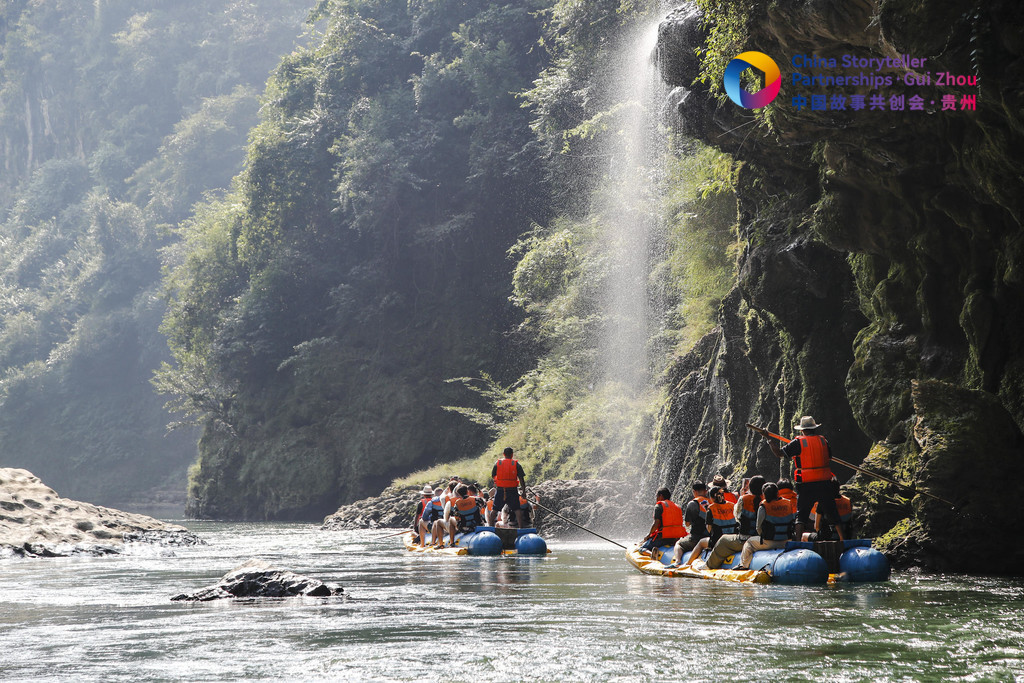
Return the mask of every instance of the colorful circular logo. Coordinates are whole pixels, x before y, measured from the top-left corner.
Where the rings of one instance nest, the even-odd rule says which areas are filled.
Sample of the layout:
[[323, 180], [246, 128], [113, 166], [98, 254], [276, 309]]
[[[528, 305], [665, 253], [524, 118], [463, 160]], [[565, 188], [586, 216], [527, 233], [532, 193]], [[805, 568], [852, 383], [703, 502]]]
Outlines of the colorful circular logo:
[[[765, 107], [778, 95], [781, 85], [781, 76], [779, 68], [770, 57], [762, 53], [754, 51], [749, 51], [740, 54], [727, 65], [723, 80], [727, 95], [736, 104], [747, 109], [757, 109]], [[741, 84], [740, 77], [743, 72], [751, 68], [757, 69], [765, 74], [765, 87], [755, 93], [748, 93]]]

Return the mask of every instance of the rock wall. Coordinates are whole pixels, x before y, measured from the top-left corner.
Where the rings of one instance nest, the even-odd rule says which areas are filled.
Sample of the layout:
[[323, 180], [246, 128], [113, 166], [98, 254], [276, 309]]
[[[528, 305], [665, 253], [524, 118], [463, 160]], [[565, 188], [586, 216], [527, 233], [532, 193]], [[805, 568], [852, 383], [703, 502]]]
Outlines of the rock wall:
[[[692, 9], [678, 10], [663, 23], [659, 43], [663, 77], [676, 88], [671, 97], [680, 130], [730, 153], [743, 164], [738, 183], [740, 232], [745, 242], [735, 289], [721, 307], [721, 325], [674, 368], [672, 398], [663, 411], [659, 438], [645, 466], [645, 491], [667, 483], [681, 490], [692, 476], [774, 474], [781, 465], [742, 425], [753, 421], [788, 435], [800, 414], [815, 415], [840, 458], [870, 465], [922, 491], [933, 492], [956, 503], [956, 513], [949, 506], [858, 475], [851, 490], [867, 532], [876, 533], [897, 563], [976, 571], [1012, 571], [1013, 561], [994, 566], [956, 549], [966, 537], [974, 549], [1000, 543], [999, 526], [975, 510], [995, 479], [1010, 501], [1023, 495], [1021, 429], [1024, 424], [1024, 361], [1019, 330], [1024, 329], [1023, 135], [1024, 92], [1019, 87], [1024, 69], [1024, 11], [1017, 3], [918, 3], [907, 0], [859, 0], [855, 2], [726, 2], [706, 22]], [[743, 48], [772, 55], [786, 74], [790, 55], [926, 56], [930, 71], [978, 74], [977, 112], [850, 112], [798, 110], [787, 101], [797, 90], [785, 84], [776, 102], [758, 115], [720, 99], [696, 81], [701, 64], [691, 57], [715, 24], [743, 36]], [[851, 472], [836, 470], [844, 482]]]

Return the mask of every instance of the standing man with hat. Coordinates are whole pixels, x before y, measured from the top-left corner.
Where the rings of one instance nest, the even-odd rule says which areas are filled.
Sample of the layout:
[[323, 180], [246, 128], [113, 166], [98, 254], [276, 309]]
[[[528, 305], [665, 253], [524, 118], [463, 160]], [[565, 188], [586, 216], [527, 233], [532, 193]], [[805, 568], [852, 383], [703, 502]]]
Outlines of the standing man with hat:
[[[841, 528], [839, 515], [834, 496], [832, 480], [834, 476], [830, 468], [831, 457], [829, 444], [825, 438], [816, 433], [821, 426], [817, 424], [812, 416], [802, 416], [794, 429], [799, 432], [798, 436], [780, 449], [774, 440], [769, 440], [769, 444], [776, 457], [792, 457], [796, 467], [794, 478], [797, 495], [797, 518], [793, 537], [800, 540], [805, 525], [810, 525], [810, 512], [815, 503], [818, 503], [818, 512], [824, 514], [829, 521]], [[845, 540], [841, 529], [839, 535], [840, 540]]]
[[513, 456], [514, 452], [510, 446], [503, 450], [503, 457], [496, 462], [491, 474], [496, 490], [493, 507], [488, 513], [488, 524], [493, 526], [497, 512], [503, 509], [507, 505], [510, 512], [514, 510], [519, 528], [526, 528], [525, 516], [520, 504], [520, 494], [518, 488], [521, 484], [522, 495], [525, 499], [526, 493], [525, 474], [523, 468]]

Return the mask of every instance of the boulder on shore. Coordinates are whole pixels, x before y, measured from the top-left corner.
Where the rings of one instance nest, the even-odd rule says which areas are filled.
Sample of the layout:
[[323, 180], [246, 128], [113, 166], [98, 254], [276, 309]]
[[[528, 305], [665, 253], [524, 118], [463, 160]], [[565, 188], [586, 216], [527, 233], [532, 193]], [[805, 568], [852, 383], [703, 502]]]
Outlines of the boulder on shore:
[[163, 522], [144, 515], [135, 514], [62, 498], [25, 469], [0, 468], [0, 557], [59, 557], [79, 554], [100, 555], [124, 552], [127, 543], [146, 543], [169, 546], [201, 545], [201, 539], [183, 527]]
[[269, 597], [273, 598], [302, 596], [313, 597], [327, 597], [343, 595], [343, 587], [296, 574], [290, 571], [279, 569], [266, 562], [259, 560], [250, 560], [224, 575], [217, 584], [203, 588], [191, 594], [180, 594], [171, 598], [172, 601], [209, 601], [219, 599]]

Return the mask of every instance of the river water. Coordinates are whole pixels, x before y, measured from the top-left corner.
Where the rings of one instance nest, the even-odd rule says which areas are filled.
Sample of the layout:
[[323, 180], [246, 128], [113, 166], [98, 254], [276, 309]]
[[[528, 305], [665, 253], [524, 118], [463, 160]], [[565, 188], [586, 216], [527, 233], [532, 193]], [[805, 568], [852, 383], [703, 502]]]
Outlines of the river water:
[[[129, 555], [100, 558], [9, 560], [0, 564], [0, 678], [7, 680], [475, 680], [817, 680], [1024, 680], [1024, 581], [905, 573], [884, 584], [807, 588], [744, 585], [644, 576], [628, 565], [618, 548], [602, 541], [551, 542], [553, 553], [543, 558], [476, 558], [412, 555], [384, 531], [325, 532], [312, 525], [189, 523], [210, 545], [183, 549], [141, 548]], [[344, 587], [348, 597], [177, 603], [168, 598], [213, 583], [226, 572], [252, 556]]]

